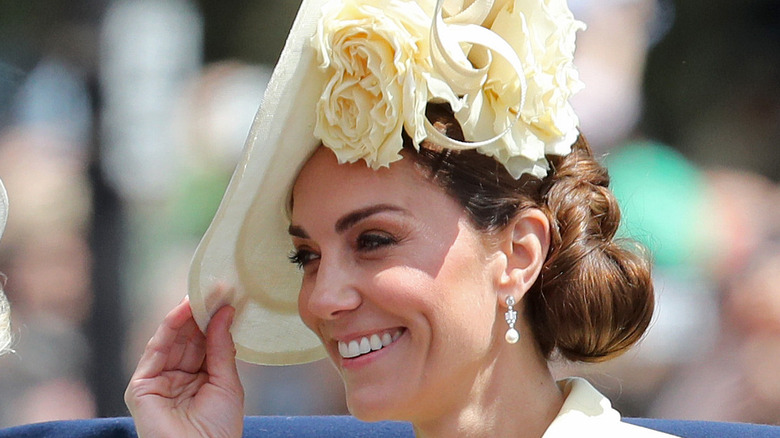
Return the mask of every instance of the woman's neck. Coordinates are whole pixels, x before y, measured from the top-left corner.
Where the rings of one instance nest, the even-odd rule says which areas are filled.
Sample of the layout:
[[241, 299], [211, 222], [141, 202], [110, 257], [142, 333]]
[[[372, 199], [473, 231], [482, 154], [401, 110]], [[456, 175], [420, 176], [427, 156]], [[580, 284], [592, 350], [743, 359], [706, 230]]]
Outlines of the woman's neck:
[[551, 373], [546, 362], [532, 345], [513, 345], [500, 349], [501, 353], [486, 367], [474, 381], [467, 397], [460, 404], [455, 404], [444, 414], [430, 421], [413, 422], [416, 436], [420, 438], [459, 437], [477, 438], [482, 437], [540, 438], [561, 408], [564, 398]]

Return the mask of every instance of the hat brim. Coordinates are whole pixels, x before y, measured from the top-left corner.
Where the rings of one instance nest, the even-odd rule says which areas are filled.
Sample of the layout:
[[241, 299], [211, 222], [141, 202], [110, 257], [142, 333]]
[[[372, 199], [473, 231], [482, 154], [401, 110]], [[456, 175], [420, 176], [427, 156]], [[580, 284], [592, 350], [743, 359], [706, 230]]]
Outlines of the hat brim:
[[237, 358], [249, 362], [268, 365], [283, 365], [309, 362], [325, 357], [325, 351], [317, 337], [302, 323], [297, 310], [297, 298], [301, 280], [300, 271], [287, 259], [292, 247], [288, 232], [287, 204], [290, 191], [300, 169], [320, 143], [313, 135], [315, 120], [314, 108], [321, 93], [322, 73], [317, 67], [316, 55], [310, 43], [326, 0], [303, 0], [282, 53], [265, 92], [264, 99], [251, 128], [243, 154], [214, 218], [196, 250], [189, 273], [189, 298], [195, 320], [204, 332], [211, 317], [222, 306], [228, 304], [236, 308], [236, 314], [231, 330], [237, 351]]

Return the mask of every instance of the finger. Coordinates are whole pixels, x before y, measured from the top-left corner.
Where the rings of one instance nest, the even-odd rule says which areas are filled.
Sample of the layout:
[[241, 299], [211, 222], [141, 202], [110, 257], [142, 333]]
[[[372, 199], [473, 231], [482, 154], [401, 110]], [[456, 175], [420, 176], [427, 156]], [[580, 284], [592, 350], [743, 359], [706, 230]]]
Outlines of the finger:
[[194, 373], [200, 370], [203, 364], [205, 353], [205, 336], [200, 330], [195, 321], [191, 318], [181, 327], [171, 347], [164, 370], [178, 370], [190, 373]]
[[237, 385], [240, 389], [240, 383], [236, 366], [236, 351], [232, 336], [229, 330], [235, 315], [235, 309], [229, 306], [224, 306], [213, 317], [207, 329], [206, 346], [207, 353], [206, 358], [206, 366], [209, 373], [215, 383], [220, 386], [230, 388], [235, 390]]
[[133, 375], [133, 379], [146, 378], [157, 376], [166, 366], [171, 349], [175, 342], [181, 328], [185, 326], [187, 322], [192, 320], [192, 315], [188, 300], [184, 301], [171, 310], [167, 315], [153, 336], [148, 343], [136, 369]]

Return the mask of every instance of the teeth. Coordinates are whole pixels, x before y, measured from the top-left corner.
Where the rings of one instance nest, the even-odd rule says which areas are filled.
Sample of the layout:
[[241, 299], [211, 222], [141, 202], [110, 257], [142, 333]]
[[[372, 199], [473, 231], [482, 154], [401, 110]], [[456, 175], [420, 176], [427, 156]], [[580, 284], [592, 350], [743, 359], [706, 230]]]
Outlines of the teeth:
[[349, 344], [348, 354], [346, 357], [350, 358], [358, 356], [360, 354], [358, 342], [353, 340]]
[[392, 333], [386, 332], [381, 335], [377, 334], [373, 334], [369, 337], [363, 337], [358, 340], [353, 340], [348, 343], [341, 341], [338, 342], [338, 346], [339, 354], [344, 358], [353, 358], [370, 352], [379, 350], [393, 343], [401, 336], [402, 332], [400, 329]]
[[371, 351], [371, 346], [369, 341], [367, 337], [363, 337], [360, 342], [360, 354], [365, 354]]
[[346, 343], [342, 342], [338, 342], [338, 344], [339, 354], [343, 357], [348, 357], [349, 355], [349, 349]]
[[370, 342], [371, 350], [375, 351], [380, 349], [384, 346], [383, 345], [381, 340], [377, 334], [373, 334], [370, 338]]

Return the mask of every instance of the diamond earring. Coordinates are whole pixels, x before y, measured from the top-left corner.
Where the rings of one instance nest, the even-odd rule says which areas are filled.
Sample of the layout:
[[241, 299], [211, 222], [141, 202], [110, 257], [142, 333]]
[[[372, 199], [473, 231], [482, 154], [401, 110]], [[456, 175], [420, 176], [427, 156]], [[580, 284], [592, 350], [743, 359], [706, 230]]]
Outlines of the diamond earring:
[[505, 319], [509, 327], [505, 335], [505, 340], [511, 344], [515, 344], [519, 339], [519, 334], [514, 326], [516, 322], [517, 318], [517, 312], [513, 308], [515, 301], [514, 297], [510, 295], [506, 298], [506, 302], [508, 309], [505, 314]]

